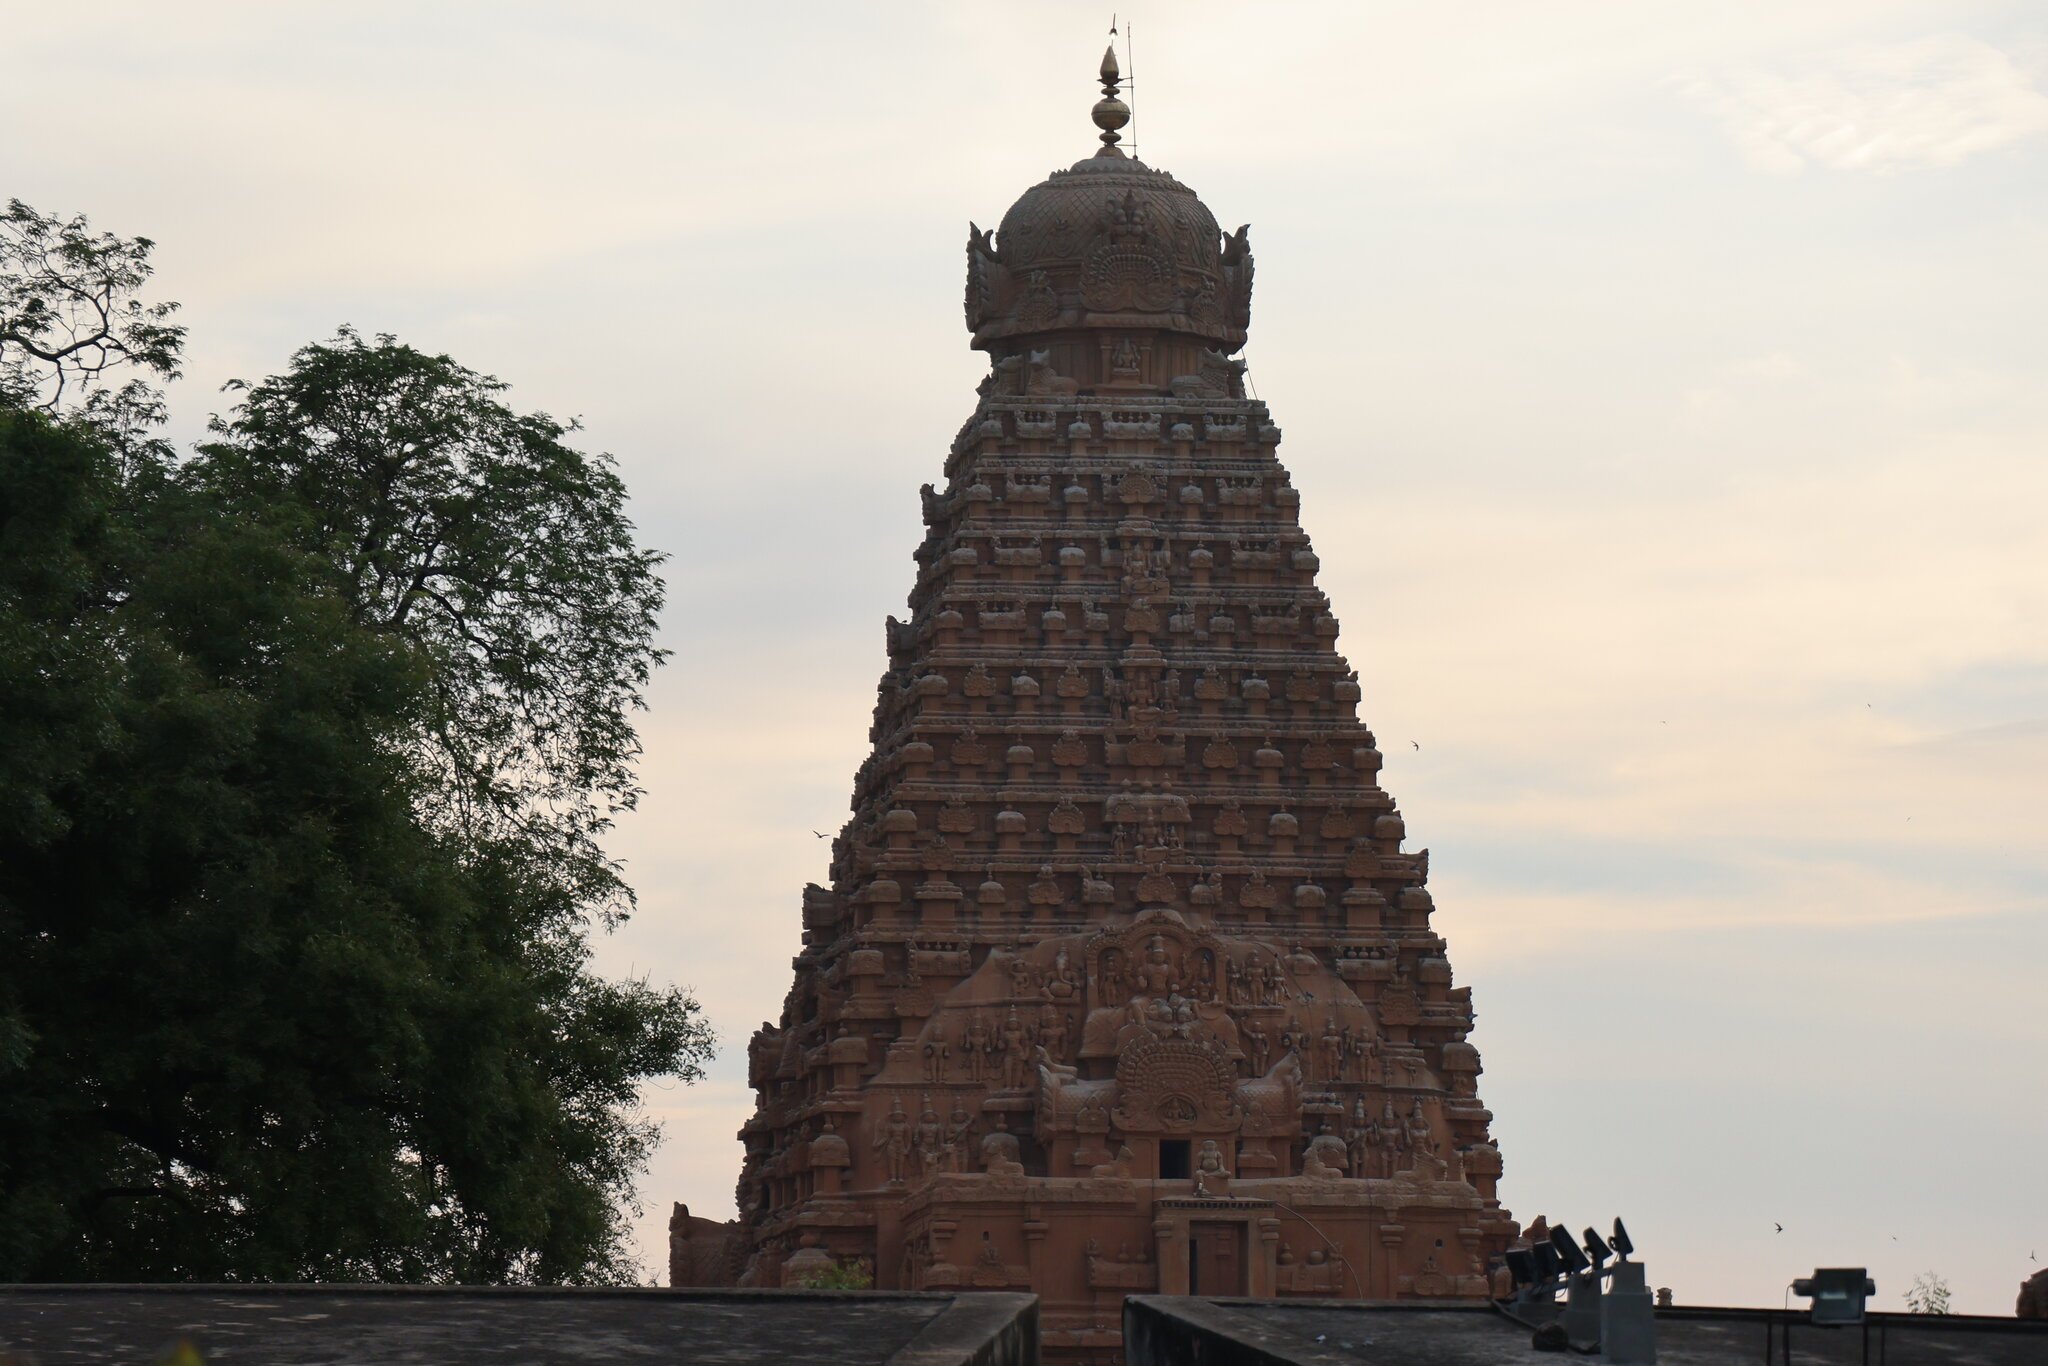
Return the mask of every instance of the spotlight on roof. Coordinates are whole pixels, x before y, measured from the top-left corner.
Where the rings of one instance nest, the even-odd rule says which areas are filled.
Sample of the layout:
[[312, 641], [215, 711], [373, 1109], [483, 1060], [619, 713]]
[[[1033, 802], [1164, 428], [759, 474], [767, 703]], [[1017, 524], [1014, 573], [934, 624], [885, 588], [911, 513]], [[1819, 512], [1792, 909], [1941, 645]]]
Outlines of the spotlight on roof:
[[1600, 1273], [1605, 1261], [1614, 1253], [1609, 1244], [1602, 1240], [1595, 1228], [1589, 1227], [1584, 1232], [1584, 1250], [1590, 1261], [1596, 1275]]
[[1529, 1249], [1511, 1248], [1504, 1253], [1505, 1260], [1515, 1284], [1519, 1286], [1534, 1285], [1539, 1279], [1537, 1259]]
[[1568, 1230], [1561, 1226], [1552, 1231], [1551, 1242], [1564, 1269], [1575, 1274], [1587, 1270], [1591, 1264]]
[[1621, 1218], [1617, 1216], [1613, 1221], [1611, 1245], [1618, 1258], [1624, 1262], [1633, 1253], [1634, 1247]]
[[1867, 1299], [1876, 1294], [1876, 1286], [1865, 1268], [1830, 1268], [1816, 1270], [1811, 1277], [1796, 1279], [1791, 1286], [1795, 1294], [1812, 1299], [1812, 1322], [1817, 1325], [1842, 1326], [1861, 1324], [1864, 1320]]
[[1535, 1261], [1539, 1280], [1548, 1281], [1559, 1275], [1562, 1267], [1562, 1263], [1556, 1248], [1552, 1243], [1546, 1241], [1533, 1244], [1529, 1250]]

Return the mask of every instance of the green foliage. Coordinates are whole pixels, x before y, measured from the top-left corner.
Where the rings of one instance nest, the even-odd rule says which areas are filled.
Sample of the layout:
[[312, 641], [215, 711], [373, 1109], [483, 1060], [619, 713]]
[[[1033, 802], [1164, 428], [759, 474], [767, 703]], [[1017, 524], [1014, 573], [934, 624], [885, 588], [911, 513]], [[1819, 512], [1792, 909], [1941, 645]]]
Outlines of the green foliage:
[[797, 1279], [798, 1288], [810, 1290], [866, 1290], [874, 1288], [873, 1268], [866, 1260], [857, 1258], [837, 1261], [828, 1268], [820, 1268]]
[[92, 233], [83, 216], [62, 219], [42, 214], [18, 200], [10, 200], [0, 219], [0, 402], [54, 414], [68, 409], [112, 433], [128, 434], [163, 420], [162, 393], [138, 375], [116, 388], [109, 372], [137, 368], [165, 381], [176, 377], [186, 329], [167, 321], [178, 307], [174, 302], [145, 303], [137, 296], [151, 274], [151, 240]]
[[712, 1041], [695, 1002], [678, 990], [600, 979], [589, 968], [591, 925], [621, 913], [628, 894], [596, 838], [633, 796], [631, 710], [654, 663], [655, 557], [634, 548], [617, 477], [563, 443], [563, 426], [503, 408], [497, 383], [383, 339], [369, 346], [347, 333], [257, 387], [200, 458], [182, 466], [126, 458], [108, 427], [0, 403], [0, 1280], [345, 1279], [543, 1282], [632, 1280], [622, 1212], [656, 1134], [635, 1108], [643, 1078], [698, 1075]]
[[429, 713], [417, 729], [422, 759], [436, 770], [431, 812], [442, 827], [544, 850], [572, 899], [622, 909], [627, 891], [595, 843], [614, 813], [635, 801], [633, 711], [660, 653], [650, 644], [662, 596], [658, 555], [636, 548], [622, 487], [607, 458], [589, 458], [563, 442], [569, 428], [543, 414], [518, 415], [501, 401], [502, 383], [381, 336], [371, 343], [345, 328], [333, 341], [301, 348], [287, 373], [253, 386], [192, 470], [195, 480], [237, 505], [295, 508], [284, 529], [292, 543], [334, 565], [340, 592], [356, 625], [416, 644], [435, 661]]
[[1943, 1315], [1950, 1313], [1950, 1290], [1945, 1280], [1932, 1270], [1920, 1273], [1904, 1296], [1910, 1313], [1918, 1314]]

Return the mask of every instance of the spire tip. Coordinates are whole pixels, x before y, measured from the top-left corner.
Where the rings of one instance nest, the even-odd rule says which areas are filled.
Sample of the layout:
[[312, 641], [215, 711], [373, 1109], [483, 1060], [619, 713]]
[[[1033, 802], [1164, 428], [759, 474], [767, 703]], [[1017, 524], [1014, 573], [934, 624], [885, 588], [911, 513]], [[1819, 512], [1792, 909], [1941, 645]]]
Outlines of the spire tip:
[[1120, 70], [1113, 41], [1106, 50], [1099, 69], [1099, 74], [1103, 89], [1103, 98], [1096, 103], [1092, 111], [1093, 122], [1101, 131], [1102, 150], [1098, 155], [1122, 157], [1123, 153], [1115, 146], [1121, 139], [1118, 131], [1130, 121], [1131, 113], [1128, 105], [1119, 98]]

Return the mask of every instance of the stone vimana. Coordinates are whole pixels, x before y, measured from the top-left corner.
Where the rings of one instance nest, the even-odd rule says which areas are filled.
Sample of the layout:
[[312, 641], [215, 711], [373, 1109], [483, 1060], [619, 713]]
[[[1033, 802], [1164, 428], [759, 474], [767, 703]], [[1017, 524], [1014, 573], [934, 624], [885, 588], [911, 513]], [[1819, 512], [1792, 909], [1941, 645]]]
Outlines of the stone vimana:
[[1118, 148], [1127, 117], [1113, 52], [1103, 60], [1099, 152], [1024, 192], [993, 233], [970, 231], [965, 320], [993, 368], [946, 462], [943, 491], [927, 484], [909, 621], [890, 620], [869, 756], [855, 775], [851, 818], [834, 842], [829, 885], [804, 889], [802, 948], [781, 1019], [754, 1034], [748, 1059], [759, 1108], [745, 1128], [736, 1225], [675, 1217], [672, 1280], [778, 1287], [862, 1258], [880, 1289], [1028, 1289], [1041, 1295], [1045, 1346], [1055, 1360], [1111, 1359], [1126, 1293], [1477, 1299], [1517, 1227], [1495, 1197], [1502, 1166], [1477, 1089], [1472, 1006], [1431, 926], [1427, 851], [1403, 852], [1404, 832], [1325, 596], [1268, 410], [1243, 389], [1253, 270], [1246, 228], [1226, 236], [1193, 191]]

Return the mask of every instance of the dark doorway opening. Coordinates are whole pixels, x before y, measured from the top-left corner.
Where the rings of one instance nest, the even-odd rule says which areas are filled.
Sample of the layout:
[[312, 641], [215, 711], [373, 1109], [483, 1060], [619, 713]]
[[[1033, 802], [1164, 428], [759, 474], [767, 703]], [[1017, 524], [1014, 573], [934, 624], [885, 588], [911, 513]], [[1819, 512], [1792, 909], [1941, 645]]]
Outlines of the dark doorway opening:
[[1186, 1179], [1191, 1175], [1190, 1140], [1161, 1140], [1159, 1144], [1159, 1173], [1161, 1179]]
[[1189, 1252], [1189, 1295], [1243, 1295], [1247, 1293], [1245, 1263], [1243, 1252], [1246, 1230], [1243, 1225], [1201, 1221], [1190, 1225]]

